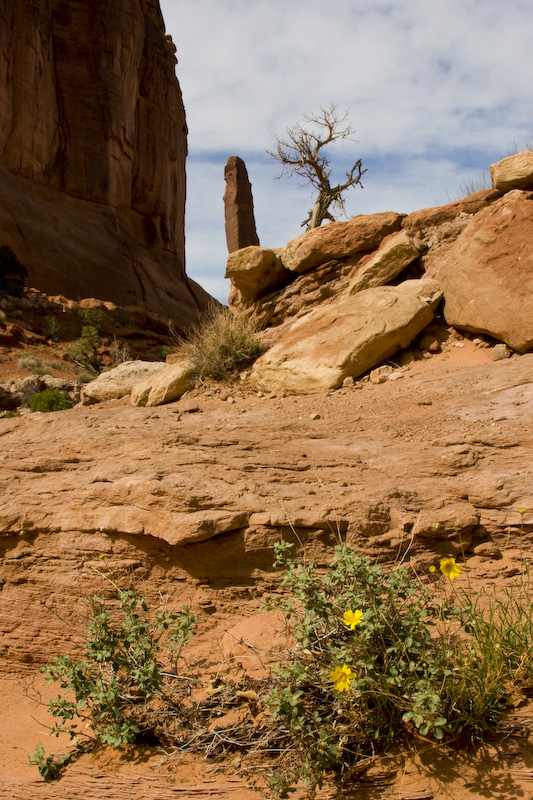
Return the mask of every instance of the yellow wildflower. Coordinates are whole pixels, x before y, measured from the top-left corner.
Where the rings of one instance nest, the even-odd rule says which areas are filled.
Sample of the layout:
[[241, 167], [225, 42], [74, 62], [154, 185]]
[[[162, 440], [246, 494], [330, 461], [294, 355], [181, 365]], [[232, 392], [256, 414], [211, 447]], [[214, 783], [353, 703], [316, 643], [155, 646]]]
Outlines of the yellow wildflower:
[[451, 557], [446, 559], [441, 560], [440, 565], [440, 569], [443, 575], [451, 580], [455, 579], [459, 575], [462, 573], [462, 570], [456, 562], [455, 557]]
[[350, 687], [350, 683], [356, 676], [348, 666], [345, 664], [341, 667], [337, 667], [329, 673], [330, 680], [334, 683], [333, 689], [341, 693], [348, 690]]
[[363, 612], [360, 610], [353, 611], [348, 609], [343, 616], [343, 621], [346, 626], [354, 630], [356, 625], [360, 624], [362, 618]]
[[429, 570], [431, 573], [435, 573], [436, 571], [436, 567], [433, 565], [432, 564], [429, 568]]

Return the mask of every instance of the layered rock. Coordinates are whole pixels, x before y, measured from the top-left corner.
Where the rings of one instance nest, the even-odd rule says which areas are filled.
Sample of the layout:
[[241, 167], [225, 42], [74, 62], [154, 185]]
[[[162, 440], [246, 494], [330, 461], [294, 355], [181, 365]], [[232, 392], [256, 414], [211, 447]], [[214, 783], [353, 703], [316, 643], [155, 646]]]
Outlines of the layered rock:
[[505, 195], [492, 206], [479, 212], [468, 224], [452, 246], [440, 270], [439, 279], [445, 295], [444, 313], [447, 322], [451, 325], [471, 331], [485, 333], [507, 344], [516, 351], [525, 352], [533, 348], [533, 194], [514, 189]]
[[193, 386], [196, 374], [193, 365], [186, 357], [176, 359], [173, 363], [166, 364], [162, 370], [153, 374], [134, 386], [130, 398], [132, 405], [149, 407], [156, 406], [177, 400], [189, 389]]
[[[258, 246], [249, 246], [231, 253], [227, 260], [226, 273], [225, 277], [231, 279], [232, 285], [238, 292], [239, 301], [246, 305], [250, 304], [257, 300], [271, 290], [279, 287], [290, 282], [292, 278], [291, 272], [285, 268], [276, 252], [270, 249]], [[237, 298], [234, 294], [233, 302]]]
[[28, 284], [54, 295], [62, 294], [73, 299], [92, 296], [126, 305], [136, 305], [170, 317], [185, 327], [209, 299], [205, 292], [186, 277], [184, 266], [184, 231], [186, 124], [180, 89], [175, 76], [175, 47], [167, 37], [158, 5], [151, 0], [93, 0], [89, 3], [37, 0], [30, 4], [6, 0], [0, 9], [1, 51], [4, 66], [0, 72], [0, 179], [3, 185], [0, 206], [0, 243], [9, 244], [29, 271]]
[[226, 238], [229, 253], [253, 245], [257, 246], [260, 244], [256, 229], [251, 185], [245, 163], [239, 156], [230, 156], [225, 166], [224, 175], [226, 186], [224, 197]]
[[252, 380], [259, 387], [267, 390], [284, 389], [298, 393], [313, 393], [338, 388], [346, 377], [357, 377], [408, 345], [433, 319], [432, 307], [410, 290], [405, 292], [397, 287], [380, 287], [363, 291], [354, 296], [343, 297], [335, 302], [316, 309], [295, 322], [279, 341], [257, 361], [252, 372]]
[[331, 260], [338, 260], [361, 253], [374, 251], [386, 235], [400, 229], [402, 215], [392, 212], [386, 212], [379, 214], [355, 216], [346, 222], [333, 222], [321, 227], [310, 230], [288, 243], [280, 255], [283, 265], [292, 272], [303, 273], [315, 268]]
[[420, 245], [404, 230], [403, 230], [387, 237], [370, 260], [363, 264], [361, 268], [356, 268], [350, 278], [348, 289], [349, 293], [354, 294], [365, 289], [386, 284], [395, 278], [420, 255]]
[[161, 362], [150, 362], [137, 360], [124, 362], [113, 369], [103, 373], [82, 388], [80, 398], [84, 405], [95, 403], [112, 399], [117, 399], [129, 395], [134, 387], [139, 383], [150, 378], [164, 370], [165, 364]]
[[520, 153], [508, 157], [495, 164], [491, 165], [490, 169], [493, 188], [502, 191], [507, 191], [514, 188], [525, 189], [533, 189], [533, 150], [528, 149]]

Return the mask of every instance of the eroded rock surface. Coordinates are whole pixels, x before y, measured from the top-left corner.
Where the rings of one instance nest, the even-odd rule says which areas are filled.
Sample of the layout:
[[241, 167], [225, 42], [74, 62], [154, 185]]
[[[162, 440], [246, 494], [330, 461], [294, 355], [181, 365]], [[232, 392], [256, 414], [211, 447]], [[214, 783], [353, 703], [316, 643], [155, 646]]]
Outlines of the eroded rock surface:
[[295, 322], [273, 347], [255, 363], [252, 373], [252, 381], [259, 387], [266, 390], [285, 389], [298, 393], [314, 393], [338, 388], [347, 376], [357, 377], [407, 346], [433, 320], [433, 312], [428, 304], [415, 295], [395, 290], [394, 287], [379, 287], [360, 292], [354, 296], [343, 297], [335, 302], [316, 309]]
[[2, 69], [0, 73], [0, 179], [3, 187], [0, 208], [0, 241], [10, 246], [29, 270], [28, 284], [52, 295], [64, 295], [70, 298], [96, 297], [123, 305], [134, 305], [171, 317], [185, 328], [208, 302], [208, 295], [185, 275], [184, 256], [185, 159], [187, 150], [186, 125], [180, 89], [175, 76], [175, 46], [166, 37], [159, 6], [150, 0], [93, 0], [89, 3], [66, 3], [61, 0], [37, 0], [31, 4], [5, 0], [0, 7]]
[[445, 296], [444, 314], [449, 324], [469, 330], [488, 334], [521, 353], [533, 349], [533, 193], [514, 190], [506, 194], [489, 208], [480, 211], [468, 224], [454, 243], [441, 267], [438, 278]]
[[[490, 350], [455, 338], [438, 355], [403, 368], [403, 380], [375, 385], [368, 381], [327, 395], [261, 398], [244, 387], [233, 389], [234, 403], [225, 402], [226, 393], [196, 392], [196, 414], [186, 414], [190, 399], [157, 408], [133, 408], [125, 398], [61, 412], [0, 420], [0, 674], [5, 698], [0, 725], [0, 791], [24, 800], [85, 797], [122, 800], [142, 795], [164, 800], [170, 790], [167, 775], [145, 774], [137, 764], [135, 775], [118, 775], [116, 763], [79, 762], [54, 786], [36, 780], [35, 768], [28, 768], [27, 755], [39, 740], [50, 750], [42, 710], [27, 689], [41, 664], [58, 654], [75, 654], [85, 626], [83, 595], [114, 595], [102, 572], [124, 588], [135, 586], [153, 607], [163, 597], [171, 609], [187, 604], [200, 618], [199, 635], [192, 640], [188, 664], [201, 664], [204, 677], [242, 664], [253, 671], [263, 665], [271, 641], [259, 612], [266, 594], [279, 589], [278, 576], [272, 567], [273, 543], [283, 535], [310, 558], [326, 564], [334, 544], [343, 539], [378, 563], [411, 562], [422, 577], [440, 557], [466, 557], [468, 580], [505, 587], [518, 574], [523, 556], [532, 557], [529, 533], [533, 530], [532, 479], [533, 354], [492, 362]], [[187, 782], [172, 774], [172, 790], [245, 800], [242, 784], [227, 785], [217, 775], [209, 785]], [[56, 687], [37, 686], [45, 701]]]

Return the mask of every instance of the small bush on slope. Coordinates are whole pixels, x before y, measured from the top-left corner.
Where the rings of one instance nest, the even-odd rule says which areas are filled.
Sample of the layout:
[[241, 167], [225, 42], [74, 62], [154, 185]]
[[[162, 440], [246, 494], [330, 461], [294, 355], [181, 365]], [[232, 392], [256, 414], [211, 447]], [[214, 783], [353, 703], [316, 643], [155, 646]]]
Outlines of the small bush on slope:
[[252, 323], [248, 317], [243, 314], [231, 312], [228, 308], [212, 306], [207, 312], [199, 324], [190, 334], [187, 340], [181, 343], [181, 352], [192, 361], [199, 379], [210, 378], [224, 381], [249, 366], [261, 355], [262, 345], [257, 337]]

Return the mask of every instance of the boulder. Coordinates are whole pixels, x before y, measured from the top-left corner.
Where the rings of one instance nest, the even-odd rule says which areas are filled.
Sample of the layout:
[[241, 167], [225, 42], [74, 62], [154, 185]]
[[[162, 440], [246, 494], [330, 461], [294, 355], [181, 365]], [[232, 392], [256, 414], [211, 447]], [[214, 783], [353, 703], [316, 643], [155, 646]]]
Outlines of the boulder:
[[237, 156], [229, 156], [224, 171], [224, 178], [226, 182], [224, 197], [226, 238], [229, 253], [253, 245], [259, 245], [259, 240], [256, 229], [253, 202], [252, 190], [247, 171], [244, 161]]
[[120, 398], [130, 394], [134, 386], [142, 380], [161, 372], [165, 367], [164, 362], [127, 361], [108, 371], [100, 374], [97, 378], [84, 386], [81, 391], [80, 398], [82, 404], [87, 405], [107, 400]]
[[269, 391], [282, 388], [297, 393], [314, 393], [338, 388], [348, 376], [357, 377], [389, 358], [397, 351], [406, 347], [434, 318], [430, 305], [410, 291], [402, 293], [401, 286], [371, 288], [354, 295], [344, 296], [329, 305], [319, 307], [295, 322], [273, 347], [255, 363], [250, 379], [258, 388]]
[[533, 189], [533, 150], [529, 149], [514, 155], [512, 155], [490, 166], [490, 169], [493, 188], [503, 192], [506, 192], [512, 189]]
[[403, 216], [394, 212], [385, 212], [371, 215], [359, 215], [345, 222], [333, 222], [306, 232], [288, 243], [281, 253], [281, 260], [287, 269], [299, 273], [306, 272], [332, 260], [340, 260], [359, 253], [370, 252], [378, 248], [384, 237], [400, 229]]
[[20, 401], [19, 397], [8, 390], [1, 386], [0, 387], [0, 411], [11, 411], [15, 409], [19, 406]]
[[417, 297], [427, 303], [435, 312], [443, 296], [443, 293], [438, 281], [432, 278], [425, 277], [418, 279], [409, 279], [394, 287], [396, 293], [409, 295]]
[[291, 272], [284, 267], [276, 252], [270, 249], [258, 246], [249, 246], [231, 253], [228, 258], [225, 277], [231, 279], [233, 285], [240, 293], [240, 299], [246, 304], [252, 303], [263, 294], [276, 287], [286, 284], [292, 277]]
[[522, 353], [533, 349], [533, 194], [515, 190], [504, 195], [491, 206], [480, 211], [468, 224], [449, 251], [439, 272], [439, 279], [445, 298], [444, 314], [448, 324], [474, 332], [490, 335]]
[[27, 284], [50, 295], [63, 295], [68, 298], [95, 297], [125, 306], [137, 306], [173, 319], [175, 326], [185, 329], [209, 303], [209, 295], [185, 275], [184, 257], [185, 162], [187, 151], [187, 131], [181, 92], [175, 74], [175, 47], [166, 33], [158, 3], [126, 0], [75, 2], [59, 0], [1, 0], [0, 137], [0, 179], [3, 191], [0, 212], [0, 243], [9, 245], [28, 270]]
[[130, 399], [132, 405], [152, 407], [178, 400], [181, 396], [193, 386], [195, 378], [195, 372], [192, 364], [187, 358], [183, 358], [171, 364], [166, 364], [162, 370], [136, 385], [132, 390]]
[[402, 230], [386, 237], [375, 254], [360, 267], [356, 268], [349, 279], [348, 294], [354, 294], [365, 289], [383, 285], [394, 279], [419, 256], [420, 252], [413, 239], [406, 230]]

